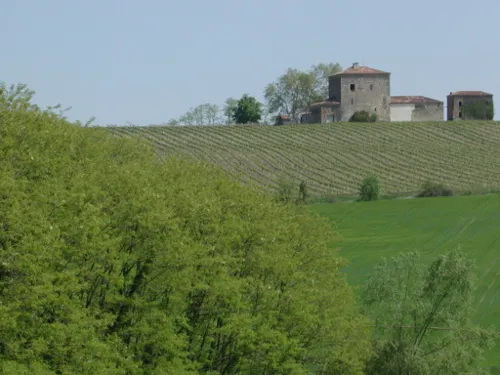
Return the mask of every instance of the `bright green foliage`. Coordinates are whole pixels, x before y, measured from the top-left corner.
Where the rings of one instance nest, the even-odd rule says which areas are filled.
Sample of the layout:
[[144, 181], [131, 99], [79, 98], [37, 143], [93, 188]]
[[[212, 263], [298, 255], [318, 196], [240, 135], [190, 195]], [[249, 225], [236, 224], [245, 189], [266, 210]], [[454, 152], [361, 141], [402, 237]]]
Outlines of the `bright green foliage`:
[[456, 250], [438, 257], [426, 270], [419, 261], [418, 253], [406, 253], [392, 258], [390, 262], [385, 259], [376, 267], [374, 273], [365, 284], [364, 299], [366, 309], [375, 320], [377, 334], [375, 344], [376, 356], [369, 362], [366, 373], [370, 375], [401, 375], [412, 374], [435, 375], [445, 374], [450, 375], [488, 373], [480, 368], [480, 360], [484, 351], [492, 346], [495, 333], [481, 328], [472, 322], [474, 282], [473, 263], [467, 260], [460, 251]]
[[360, 201], [374, 201], [379, 199], [380, 195], [380, 188], [378, 178], [375, 176], [367, 176], [362, 182], [360, 187], [359, 198]]
[[262, 111], [262, 105], [257, 101], [255, 97], [244, 94], [238, 102], [233, 110], [233, 119], [237, 125], [238, 124], [256, 123], [261, 119]]
[[295, 185], [289, 177], [283, 174], [278, 177], [279, 179], [277, 193], [277, 197], [279, 202], [285, 203], [293, 202], [296, 197], [295, 192]]
[[339, 270], [346, 264], [327, 246], [332, 239], [329, 225], [311, 216], [305, 207], [277, 204], [272, 198], [230, 180], [221, 172], [205, 165], [172, 158], [162, 161], [140, 141], [118, 139], [103, 129], [74, 126], [52, 112], [43, 112], [18, 96], [11, 100], [1, 96], [0, 121], [0, 328], [0, 373], [45, 375], [64, 374], [140, 375], [145, 374], [314, 374], [359, 374], [370, 351], [366, 320], [356, 311], [353, 294]]

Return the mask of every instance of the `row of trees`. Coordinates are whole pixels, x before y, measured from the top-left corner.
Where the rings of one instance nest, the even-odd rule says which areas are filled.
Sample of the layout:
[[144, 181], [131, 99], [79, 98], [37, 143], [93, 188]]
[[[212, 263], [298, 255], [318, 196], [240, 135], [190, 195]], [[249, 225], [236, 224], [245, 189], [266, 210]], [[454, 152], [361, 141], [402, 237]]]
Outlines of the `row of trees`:
[[227, 99], [222, 107], [215, 104], [205, 103], [192, 108], [177, 119], [170, 119], [168, 125], [174, 126], [181, 125], [227, 125], [235, 123], [239, 124], [256, 123], [262, 120], [265, 112], [265, 109], [262, 103], [258, 102], [256, 98], [245, 94], [239, 100], [232, 97]]
[[328, 77], [342, 70], [341, 66], [337, 63], [320, 63], [305, 71], [289, 68], [273, 82], [269, 83], [264, 90], [264, 96], [266, 103], [261, 103], [254, 97], [245, 94], [238, 100], [233, 97], [229, 97], [222, 106], [208, 103], [202, 104], [192, 108], [177, 119], [172, 119], [167, 123], [171, 125], [226, 125], [234, 123], [259, 123], [268, 124], [274, 122], [277, 114], [283, 114], [294, 120], [298, 121], [301, 113], [306, 110], [312, 102], [325, 99], [328, 95]]

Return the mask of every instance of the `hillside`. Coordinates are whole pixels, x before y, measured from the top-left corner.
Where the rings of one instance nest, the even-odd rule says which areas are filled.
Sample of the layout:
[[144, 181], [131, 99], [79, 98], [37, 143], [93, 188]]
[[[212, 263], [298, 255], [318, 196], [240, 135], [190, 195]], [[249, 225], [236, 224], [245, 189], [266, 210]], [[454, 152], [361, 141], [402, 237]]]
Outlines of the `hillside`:
[[[352, 285], [361, 286], [376, 263], [383, 257], [391, 257], [401, 252], [420, 251], [429, 260], [460, 245], [467, 255], [476, 261], [478, 277], [476, 295], [476, 319], [484, 328], [494, 324], [496, 331], [500, 331], [500, 253], [500, 236], [498, 232], [498, 224], [500, 220], [500, 194], [481, 196], [380, 201], [363, 204], [322, 204], [312, 206], [314, 211], [336, 223], [336, 228], [343, 239], [340, 244], [341, 254], [351, 262], [347, 270], [348, 276]], [[494, 349], [487, 354], [488, 364], [497, 368], [492, 374], [500, 374], [500, 339]]]
[[251, 182], [261, 186], [276, 188], [279, 178], [285, 176], [294, 180], [297, 184], [304, 179], [308, 184], [310, 193], [315, 196], [340, 195], [356, 195], [360, 181], [368, 174], [374, 173], [379, 176], [385, 194], [400, 195], [415, 193], [426, 179], [447, 184], [457, 191], [480, 191], [500, 189], [500, 126], [498, 122], [458, 122], [420, 123], [386, 123], [364, 124], [342, 123], [313, 125], [265, 126], [168, 127], [164, 126], [134, 127], [108, 127], [110, 131], [120, 136], [138, 136], [154, 143], [161, 154], [173, 154], [178, 153], [219, 165], [246, 183]]

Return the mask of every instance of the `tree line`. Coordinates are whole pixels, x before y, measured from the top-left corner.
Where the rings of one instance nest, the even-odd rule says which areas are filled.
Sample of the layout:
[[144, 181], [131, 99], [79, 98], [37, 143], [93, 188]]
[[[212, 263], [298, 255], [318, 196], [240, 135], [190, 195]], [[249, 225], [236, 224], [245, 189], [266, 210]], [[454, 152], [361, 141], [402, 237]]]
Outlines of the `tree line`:
[[312, 102], [328, 98], [328, 77], [342, 70], [341, 66], [337, 63], [319, 63], [304, 71], [293, 68], [289, 68], [273, 82], [269, 83], [263, 90], [265, 103], [259, 102], [255, 97], [245, 94], [240, 98], [229, 97], [222, 106], [216, 104], [206, 103], [193, 107], [180, 117], [170, 119], [167, 124], [172, 126], [181, 125], [221, 125], [255, 123], [270, 124], [274, 122], [277, 115], [282, 114], [298, 122], [300, 118], [300, 114], [306, 110]]

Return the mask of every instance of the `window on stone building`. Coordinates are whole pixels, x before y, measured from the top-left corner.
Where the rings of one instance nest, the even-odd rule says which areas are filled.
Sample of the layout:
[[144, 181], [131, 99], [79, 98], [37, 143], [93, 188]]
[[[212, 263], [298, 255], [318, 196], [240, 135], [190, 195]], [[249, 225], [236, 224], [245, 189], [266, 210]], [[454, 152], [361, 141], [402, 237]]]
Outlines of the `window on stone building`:
[[459, 107], [462, 107], [462, 101], [458, 101], [460, 102], [458, 103]]
[[355, 84], [350, 84], [350, 89], [351, 91], [355, 91]]
[[462, 118], [462, 112], [459, 112], [459, 118]]
[[373, 91], [373, 89], [374, 85], [372, 84], [370, 84], [370, 90]]
[[354, 101], [352, 97], [351, 99], [351, 105], [355, 104], [354, 103]]

